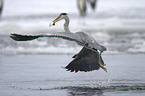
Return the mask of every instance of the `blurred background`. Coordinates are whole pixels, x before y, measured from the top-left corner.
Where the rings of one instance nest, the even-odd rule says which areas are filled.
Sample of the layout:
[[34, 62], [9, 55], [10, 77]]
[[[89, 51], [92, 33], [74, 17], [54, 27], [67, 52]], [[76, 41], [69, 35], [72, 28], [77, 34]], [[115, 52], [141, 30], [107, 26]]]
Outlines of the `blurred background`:
[[69, 14], [70, 20], [70, 30], [73, 32], [81, 31], [85, 32], [89, 34], [94, 38], [101, 44], [107, 47], [108, 51], [104, 52], [104, 54], [108, 54], [131, 53], [145, 53], [145, 8], [144, 3], [145, 5], [145, 0], [99, 0], [96, 2], [96, 6], [94, 10], [91, 7], [90, 3], [87, 0], [86, 7], [86, 14], [83, 16], [80, 15], [78, 7], [77, 0], [3, 0], [3, 8], [1, 13], [0, 24], [0, 54], [73, 54], [79, 51], [81, 47], [74, 43], [69, 41], [53, 39], [48, 39], [46, 38], [35, 40], [32, 42], [18, 42], [14, 41], [9, 37], [10, 33], [31, 34], [46, 34], [50, 32], [64, 32], [63, 25], [64, 21], [60, 21], [53, 27], [49, 27], [49, 25], [60, 13], [65, 12]]
[[[4, 96], [145, 96], [145, 75], [144, 77], [145, 69], [145, 22], [145, 0], [96, 0], [96, 5], [93, 10], [91, 6], [90, 1], [94, 0], [0, 0], [0, 93]], [[82, 47], [73, 42], [55, 38], [39, 38], [41, 39], [26, 42], [22, 42], [14, 41], [9, 37], [11, 33], [36, 35], [39, 34], [46, 34], [50, 32], [62, 32], [64, 31], [63, 27], [64, 21], [57, 22], [55, 26], [49, 27], [49, 25], [59, 14], [65, 12], [69, 14], [70, 20], [70, 30], [73, 32], [81, 31], [85, 32], [91, 36], [96, 39], [96, 41], [107, 48], [107, 51], [103, 52], [102, 57], [106, 65], [108, 73], [104, 72], [102, 69], [89, 72], [80, 72], [76, 73], [68, 72], [60, 66], [64, 67], [72, 61], [72, 55], [78, 53]], [[78, 1], [85, 1], [84, 6], [80, 5], [78, 8]], [[79, 8], [82, 8], [83, 11], [80, 12]]]

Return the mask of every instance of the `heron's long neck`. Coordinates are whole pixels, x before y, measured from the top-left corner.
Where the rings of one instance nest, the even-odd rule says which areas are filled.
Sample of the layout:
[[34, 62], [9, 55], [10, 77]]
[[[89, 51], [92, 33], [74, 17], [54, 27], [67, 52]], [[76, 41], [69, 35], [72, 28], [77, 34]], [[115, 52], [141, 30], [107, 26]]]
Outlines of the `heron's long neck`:
[[65, 19], [64, 28], [65, 32], [70, 32], [69, 27], [69, 19], [67, 15]]

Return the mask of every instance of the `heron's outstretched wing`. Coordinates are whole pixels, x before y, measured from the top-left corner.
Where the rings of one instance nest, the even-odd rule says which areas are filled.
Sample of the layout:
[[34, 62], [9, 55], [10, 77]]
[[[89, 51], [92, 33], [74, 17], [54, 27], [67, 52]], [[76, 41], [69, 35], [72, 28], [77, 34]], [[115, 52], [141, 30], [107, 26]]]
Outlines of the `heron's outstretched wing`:
[[100, 63], [104, 66], [105, 65], [103, 60], [101, 56], [98, 54], [100, 53], [97, 53], [91, 50], [84, 47], [83, 48], [77, 55], [73, 56], [74, 58], [75, 59], [71, 62], [65, 67], [68, 71], [72, 72], [76, 71], [75, 72], [81, 71], [88, 72], [86, 71], [98, 70], [100, 67], [99, 60], [99, 56], [100, 56], [101, 62]]
[[30, 35], [26, 35], [16, 34], [14, 33], [13, 35], [12, 33], [10, 37], [14, 40], [17, 41], [30, 41], [36, 39], [40, 38], [39, 37], [38, 35], [34, 36]]
[[58, 33], [54, 33], [43, 35], [44, 34], [40, 35], [32, 35], [34, 36], [30, 35], [25, 35], [15, 34], [11, 34], [11, 35], [10, 37], [15, 40], [18, 41], [28, 41], [40, 38], [41, 37], [55, 37], [65, 39], [70, 41], [74, 41], [83, 46], [86, 46], [92, 49], [95, 49], [96, 51], [99, 50], [102, 52], [106, 50], [106, 49], [105, 47], [98, 44], [93, 38], [86, 34], [82, 32], [73, 33], [67, 32], [56, 32]]
[[40, 38], [41, 37], [53, 37], [65, 39], [70, 41], [74, 41], [78, 43], [83, 45], [83, 41], [82, 43], [80, 39], [79, 41], [79, 38], [76, 34], [64, 32], [60, 32], [56, 33], [49, 34], [43, 35], [45, 34], [39, 35], [28, 35], [14, 34], [16, 33], [10, 35], [12, 36], [10, 36], [13, 40], [20, 41], [29, 41]]

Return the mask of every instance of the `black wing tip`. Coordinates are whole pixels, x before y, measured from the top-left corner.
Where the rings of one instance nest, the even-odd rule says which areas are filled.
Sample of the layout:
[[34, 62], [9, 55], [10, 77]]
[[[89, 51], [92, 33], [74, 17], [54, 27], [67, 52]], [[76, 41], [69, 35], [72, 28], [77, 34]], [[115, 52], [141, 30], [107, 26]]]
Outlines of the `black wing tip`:
[[11, 33], [10, 38], [11, 38], [16, 41], [30, 41], [38, 38], [40, 36], [33, 36], [29, 35], [31, 36], [27, 35], [23, 35], [14, 33]]
[[13, 36], [21, 36], [21, 34], [13, 33], [10, 34]]
[[60, 67], [67, 70], [65, 71], [75, 72], [76, 73], [80, 70], [77, 70], [71, 69], [66, 66], [67, 67], [62, 67], [62, 66]]
[[14, 36], [10, 36], [10, 39], [11, 37], [14, 41], [15, 39], [15, 37]]
[[81, 72], [89, 72], [95, 70], [99, 70], [101, 68], [97, 69], [90, 69], [88, 68], [76, 69], [75, 68], [66, 66], [67, 67], [63, 67], [64, 69], [68, 69], [65, 71], [75, 72], [76, 73], [80, 71]]
[[20, 41], [18, 37], [20, 35], [18, 34], [13, 33], [10, 35], [10, 39], [11, 38], [16, 41]]
[[71, 58], [76, 58], [78, 54], [76, 54]]
[[23, 35], [15, 33], [11, 33], [10, 37], [20, 37], [25, 36], [27, 35]]

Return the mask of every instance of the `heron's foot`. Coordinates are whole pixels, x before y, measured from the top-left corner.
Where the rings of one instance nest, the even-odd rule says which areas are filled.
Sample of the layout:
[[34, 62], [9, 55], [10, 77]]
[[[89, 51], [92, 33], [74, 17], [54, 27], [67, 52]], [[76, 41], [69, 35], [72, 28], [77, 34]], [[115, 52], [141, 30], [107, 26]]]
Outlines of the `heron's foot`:
[[107, 72], [107, 70], [104, 66], [104, 65], [99, 66], [106, 72]]
[[107, 65], [105, 64], [101, 65], [103, 64], [100, 65], [105, 66]]

